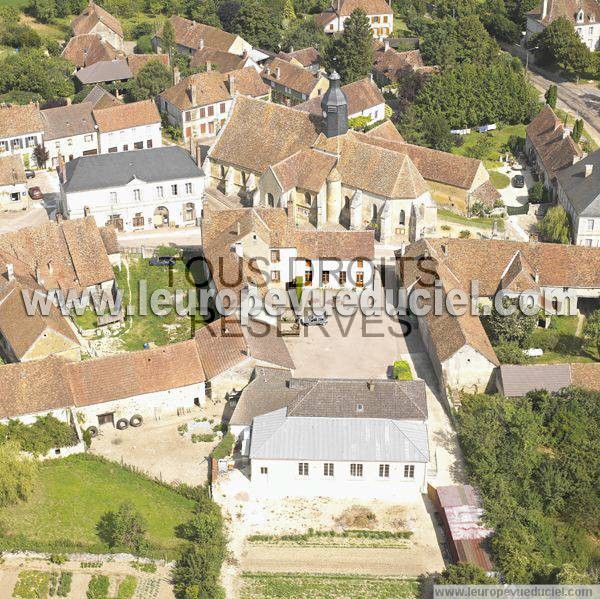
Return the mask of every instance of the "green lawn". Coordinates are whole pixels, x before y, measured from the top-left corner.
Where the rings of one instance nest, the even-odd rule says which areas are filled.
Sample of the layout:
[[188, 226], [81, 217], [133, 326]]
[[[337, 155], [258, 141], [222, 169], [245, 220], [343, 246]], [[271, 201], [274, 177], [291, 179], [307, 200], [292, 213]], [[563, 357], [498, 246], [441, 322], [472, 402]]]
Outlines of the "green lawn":
[[300, 599], [345, 599], [349, 597], [369, 597], [369, 599], [415, 599], [420, 596], [419, 583], [415, 580], [381, 577], [376, 577], [364, 575], [360, 576], [295, 574], [244, 573], [242, 577], [243, 583], [241, 595], [244, 599], [269, 599], [273, 598]]
[[[501, 164], [499, 160], [500, 154], [504, 152], [504, 148], [512, 135], [525, 139], [525, 125], [519, 124], [520, 125], [505, 126], [489, 132], [492, 142], [489, 150], [483, 158], [486, 168], [490, 169], [499, 167]], [[472, 151], [474, 147], [484, 134], [474, 131], [461, 137], [464, 143], [459, 147], [453, 147], [450, 152], [463, 156], [472, 157]]]
[[510, 185], [510, 178], [506, 174], [493, 170], [489, 172], [490, 180], [494, 187], [499, 190], [504, 189]]
[[7, 6], [12, 7], [16, 7], [21, 9], [27, 6], [30, 2], [29, 0], [0, 0], [0, 7], [4, 7]]
[[441, 223], [445, 221], [456, 224], [487, 229], [492, 229], [494, 220], [497, 222], [498, 231], [504, 231], [504, 220], [500, 218], [491, 218], [479, 217], [469, 218], [455, 213], [447, 209], [442, 208], [438, 208], [438, 218]]
[[43, 550], [52, 548], [56, 551], [85, 551], [109, 553], [107, 546], [100, 541], [96, 533], [96, 526], [100, 518], [105, 512], [117, 509], [122, 502], [130, 500], [146, 521], [148, 526], [147, 537], [153, 548], [150, 553], [157, 557], [173, 557], [176, 549], [181, 542], [175, 535], [174, 528], [190, 518], [194, 503], [172, 490], [123, 468], [117, 464], [105, 462], [84, 454], [58, 460], [50, 460], [41, 464], [39, 475], [33, 493], [27, 502], [0, 510], [1, 525], [0, 548]]

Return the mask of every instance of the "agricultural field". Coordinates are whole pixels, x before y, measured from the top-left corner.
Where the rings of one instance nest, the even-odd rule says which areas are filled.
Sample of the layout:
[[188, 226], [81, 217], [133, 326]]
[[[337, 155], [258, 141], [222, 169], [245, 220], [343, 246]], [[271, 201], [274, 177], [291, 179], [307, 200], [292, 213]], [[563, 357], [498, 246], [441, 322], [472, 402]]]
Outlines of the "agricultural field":
[[59, 460], [53, 460], [42, 463], [32, 494], [27, 501], [1, 509], [0, 516], [3, 526], [0, 532], [0, 549], [29, 549], [35, 551], [86, 551], [100, 553], [109, 553], [108, 546], [98, 538], [96, 527], [102, 515], [127, 501], [131, 502], [147, 523], [147, 538], [150, 546], [142, 552], [157, 558], [173, 558], [181, 542], [176, 536], [175, 528], [190, 518], [194, 503], [171, 489], [152, 481], [118, 465], [88, 455], [82, 454]]
[[242, 585], [241, 598], [246, 599], [266, 599], [284, 597], [288, 599], [345, 599], [349, 597], [368, 597], [372, 599], [415, 599], [420, 596], [419, 583], [415, 580], [395, 578], [360, 576], [341, 576], [327, 575], [289, 574], [245, 573], [242, 577]]

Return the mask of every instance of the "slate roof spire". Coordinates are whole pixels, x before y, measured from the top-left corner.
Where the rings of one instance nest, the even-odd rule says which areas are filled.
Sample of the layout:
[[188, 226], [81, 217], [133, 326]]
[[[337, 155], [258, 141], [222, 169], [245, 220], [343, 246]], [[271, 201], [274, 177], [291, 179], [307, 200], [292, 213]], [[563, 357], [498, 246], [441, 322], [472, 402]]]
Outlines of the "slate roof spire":
[[340, 76], [334, 69], [329, 76], [329, 88], [323, 96], [321, 103], [322, 110], [325, 123], [325, 135], [328, 137], [334, 137], [345, 134], [348, 130], [348, 103], [347, 98], [340, 85]]

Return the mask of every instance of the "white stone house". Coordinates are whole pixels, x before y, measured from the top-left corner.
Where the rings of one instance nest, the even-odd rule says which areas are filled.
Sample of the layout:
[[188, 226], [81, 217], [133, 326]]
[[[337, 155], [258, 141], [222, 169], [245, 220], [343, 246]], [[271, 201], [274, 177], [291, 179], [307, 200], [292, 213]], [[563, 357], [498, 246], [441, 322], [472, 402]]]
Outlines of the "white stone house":
[[123, 50], [124, 42], [124, 36], [122, 27], [119, 20], [91, 0], [80, 15], [71, 22], [72, 31], [75, 36], [91, 34], [96, 34], [100, 36], [102, 40], [109, 43], [112, 47], [118, 50]]
[[195, 225], [202, 213], [202, 202], [204, 191], [204, 174], [185, 150], [176, 146], [106, 154], [75, 159], [60, 169], [61, 193], [61, 209], [66, 218], [78, 218], [89, 215], [94, 217], [100, 227], [110, 223], [119, 230], [128, 231], [166, 226], [184, 226]]
[[392, 35], [394, 30], [394, 12], [390, 5], [384, 0], [335, 0], [332, 4], [332, 9], [316, 15], [315, 19], [318, 24], [323, 27], [324, 32], [328, 34], [333, 34], [343, 32], [344, 28], [344, 24], [354, 10], [362, 9], [366, 14], [375, 39], [382, 39]]
[[92, 104], [88, 102], [43, 110], [41, 114], [44, 125], [44, 146], [48, 153], [48, 164], [54, 167], [58, 166], [60, 155], [66, 162], [82, 156], [96, 155], [99, 151], [97, 127], [92, 112]]
[[564, 207], [571, 217], [572, 239], [573, 243], [590, 247], [600, 247], [600, 150], [590, 154], [575, 164], [562, 170], [557, 173], [557, 202]]
[[38, 106], [34, 104], [22, 105], [0, 104], [0, 156], [11, 154], [16, 154], [20, 155], [26, 167], [37, 165], [33, 152], [35, 147], [43, 144], [43, 133], [44, 127]]
[[161, 120], [160, 115], [153, 101], [150, 99], [137, 102], [117, 105], [105, 108], [94, 110], [93, 114], [97, 129], [100, 152], [104, 153], [125, 152], [135, 150], [158, 148], [162, 147]]
[[27, 181], [23, 164], [20, 156], [10, 155], [0, 156], [0, 211], [8, 211], [23, 210], [29, 207], [31, 204], [27, 189]]
[[358, 413], [351, 417], [291, 416], [287, 407], [253, 418], [250, 444], [251, 490], [256, 496], [270, 498], [291, 496], [375, 499], [405, 503], [415, 502], [426, 489], [426, 473], [429, 455], [427, 426], [425, 422], [361, 417], [359, 404], [355, 408]]
[[599, 50], [600, 34], [600, 8], [596, 0], [584, 0], [580, 1], [570, 0], [542, 0], [540, 5], [526, 13], [526, 21], [527, 39], [541, 32], [557, 18], [566, 18], [572, 25], [584, 44], [592, 51]]

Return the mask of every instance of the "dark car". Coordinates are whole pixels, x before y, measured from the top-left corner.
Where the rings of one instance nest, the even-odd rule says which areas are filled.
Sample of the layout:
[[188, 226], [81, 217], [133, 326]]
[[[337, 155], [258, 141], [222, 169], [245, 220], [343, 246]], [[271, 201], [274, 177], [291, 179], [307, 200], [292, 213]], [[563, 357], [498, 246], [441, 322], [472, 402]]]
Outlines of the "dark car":
[[30, 197], [34, 200], [42, 200], [43, 198], [43, 194], [39, 186], [35, 186], [30, 188], [29, 188], [28, 192]]
[[513, 178], [512, 183], [513, 187], [518, 188], [523, 188], [525, 185], [525, 180], [523, 175], [515, 175]]
[[28, 169], [24, 171], [27, 179], [35, 178], [36, 174], [34, 170]]
[[176, 262], [176, 258], [169, 256], [153, 256], [148, 263], [152, 266], [174, 266]]

